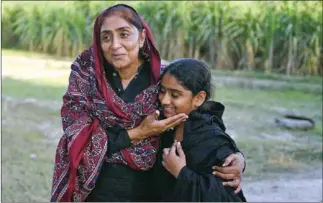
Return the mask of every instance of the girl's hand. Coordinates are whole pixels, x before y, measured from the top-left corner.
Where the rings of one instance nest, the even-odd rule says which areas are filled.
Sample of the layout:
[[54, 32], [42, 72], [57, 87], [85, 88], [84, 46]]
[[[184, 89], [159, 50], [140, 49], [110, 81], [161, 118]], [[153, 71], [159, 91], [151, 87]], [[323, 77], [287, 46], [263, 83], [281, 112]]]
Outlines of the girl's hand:
[[[181, 170], [185, 165], [186, 167], [186, 160], [184, 152], [181, 146], [180, 142], [175, 141], [171, 148], [165, 148], [163, 151], [163, 159], [162, 163], [165, 168], [176, 178], [177, 178]], [[176, 154], [176, 149], [177, 151], [179, 155]]]

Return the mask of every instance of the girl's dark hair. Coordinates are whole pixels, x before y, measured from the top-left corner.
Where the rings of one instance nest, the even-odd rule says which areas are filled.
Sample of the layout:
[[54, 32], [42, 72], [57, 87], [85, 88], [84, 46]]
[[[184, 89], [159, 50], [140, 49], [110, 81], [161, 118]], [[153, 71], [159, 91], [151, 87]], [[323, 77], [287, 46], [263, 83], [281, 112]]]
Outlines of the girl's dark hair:
[[165, 74], [169, 74], [177, 79], [180, 84], [186, 89], [192, 92], [193, 96], [195, 96], [201, 91], [206, 91], [206, 98], [204, 102], [199, 109], [207, 112], [208, 107], [207, 107], [205, 102], [211, 98], [212, 94], [212, 90], [211, 75], [210, 71], [208, 67], [204, 62], [195, 59], [187, 58], [179, 59], [169, 64], [164, 70], [161, 76], [161, 80]]

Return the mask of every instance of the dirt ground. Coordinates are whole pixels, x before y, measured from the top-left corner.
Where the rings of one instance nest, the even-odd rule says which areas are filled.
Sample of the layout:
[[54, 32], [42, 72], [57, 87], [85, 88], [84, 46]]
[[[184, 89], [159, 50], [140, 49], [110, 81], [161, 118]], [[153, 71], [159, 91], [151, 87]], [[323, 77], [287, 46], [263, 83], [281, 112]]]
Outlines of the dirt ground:
[[[260, 179], [256, 177], [248, 177], [243, 180], [243, 190], [248, 201], [253, 202], [269, 202], [304, 201], [318, 202], [322, 201], [322, 168], [312, 168], [310, 167], [306, 170], [294, 171], [290, 173], [284, 173], [272, 175], [269, 173]], [[55, 146], [61, 135], [60, 121], [58, 117], [55, 116], [50, 119], [35, 121], [36, 116], [27, 121], [24, 119], [23, 115], [28, 115], [29, 118], [35, 116], [32, 116], [30, 111], [34, 111], [36, 108], [45, 109], [50, 109], [54, 112], [58, 112], [60, 106], [60, 102], [43, 102], [32, 99], [27, 99], [22, 101], [18, 101], [9, 97], [2, 97], [3, 105], [3, 123], [2, 121], [3, 128], [9, 127], [15, 119], [15, 126], [19, 125], [19, 128], [38, 130], [42, 132], [45, 143], [49, 144], [52, 154]], [[9, 111], [14, 109], [20, 113], [20, 119], [9, 115]], [[33, 159], [38, 157], [37, 153], [30, 153], [28, 158]], [[51, 177], [46, 177], [48, 184]], [[3, 169], [6, 175], [6, 168]], [[49, 185], [46, 185], [47, 189], [49, 189]]]
[[[224, 118], [229, 134], [236, 140], [241, 150], [246, 154], [247, 166], [243, 176], [243, 190], [248, 202], [286, 202], [290, 201], [305, 202], [322, 202], [322, 137], [311, 131], [307, 132], [289, 131], [275, 128], [273, 121], [275, 117], [285, 112], [292, 110], [311, 115], [318, 121], [322, 121], [322, 114], [321, 97], [318, 105], [317, 101], [312, 102], [312, 97], [306, 100], [294, 101], [285, 101], [279, 98], [279, 94], [274, 93], [269, 94], [255, 91], [251, 92], [240, 89], [226, 89], [220, 88], [218, 92], [226, 106], [226, 111]], [[59, 112], [61, 104], [60, 99], [48, 100], [32, 98], [19, 98], [2, 94], [2, 201], [11, 202], [33, 201], [42, 202], [49, 200], [55, 147], [62, 134]], [[10, 72], [16, 65], [12, 63], [10, 67], [3, 71], [5, 76], [10, 76]], [[19, 67], [21, 61], [14, 61]]]
[[[289, 174], [280, 174], [279, 177], [273, 178], [268, 178], [256, 181], [252, 179], [243, 181], [243, 190], [248, 201], [251, 202], [322, 202], [322, 167], [319, 167], [315, 169], [309, 169], [305, 171], [294, 172]], [[308, 174], [308, 176], [304, 178], [304, 174]]]

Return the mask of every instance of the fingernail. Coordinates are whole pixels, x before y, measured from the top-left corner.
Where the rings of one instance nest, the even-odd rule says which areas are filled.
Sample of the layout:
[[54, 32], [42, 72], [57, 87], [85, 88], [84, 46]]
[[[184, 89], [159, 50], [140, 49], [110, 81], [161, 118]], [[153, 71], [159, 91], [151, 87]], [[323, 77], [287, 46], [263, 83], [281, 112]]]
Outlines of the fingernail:
[[181, 146], [181, 143], [179, 142], [177, 142], [177, 146]]
[[211, 173], [214, 175], [217, 173], [214, 171]]
[[212, 169], [215, 169], [215, 166], [213, 166]]

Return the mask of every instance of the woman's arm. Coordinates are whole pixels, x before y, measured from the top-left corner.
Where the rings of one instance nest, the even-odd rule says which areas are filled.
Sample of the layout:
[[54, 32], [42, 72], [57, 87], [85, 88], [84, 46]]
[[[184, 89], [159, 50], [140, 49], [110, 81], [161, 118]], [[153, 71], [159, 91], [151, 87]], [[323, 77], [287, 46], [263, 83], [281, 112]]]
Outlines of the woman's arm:
[[146, 117], [141, 123], [138, 127], [131, 129], [127, 131], [130, 139], [132, 143], [139, 141], [151, 136], [160, 134], [166, 130], [170, 128], [174, 127], [181, 123], [185, 121], [188, 117], [186, 114], [182, 113], [162, 120], [158, 120], [160, 113], [157, 109], [156, 112]]
[[131, 146], [131, 144], [144, 139], [150, 136], [162, 133], [169, 128], [177, 125], [184, 121], [188, 118], [185, 114], [181, 114], [162, 120], [157, 120], [159, 115], [159, 111], [146, 117], [138, 127], [128, 130], [125, 129], [119, 126], [115, 126], [106, 128], [106, 131], [109, 138], [108, 147], [108, 155], [118, 151]]
[[241, 191], [241, 185], [242, 173], [244, 172], [245, 168], [245, 160], [243, 154], [239, 152], [227, 156], [224, 163], [222, 166], [214, 166], [211, 168], [215, 171], [213, 171], [213, 175], [228, 181], [222, 183], [226, 186], [229, 186], [235, 188], [235, 193], [237, 193]]

